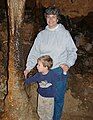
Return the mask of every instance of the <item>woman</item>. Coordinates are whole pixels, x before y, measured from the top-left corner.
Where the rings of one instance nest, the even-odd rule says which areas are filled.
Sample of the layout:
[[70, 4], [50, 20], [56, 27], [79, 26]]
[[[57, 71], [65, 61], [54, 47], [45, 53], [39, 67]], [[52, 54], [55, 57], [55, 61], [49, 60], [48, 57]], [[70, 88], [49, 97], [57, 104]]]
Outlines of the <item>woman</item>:
[[[53, 65], [52, 69], [59, 75], [59, 80], [56, 85], [56, 94], [54, 104], [54, 113], [53, 120], [60, 120], [62, 114], [62, 110], [64, 103], [64, 97], [66, 89], [67, 77], [67, 72], [71, 66], [73, 66], [77, 58], [77, 52], [76, 54], [77, 49], [75, 45], [69, 32], [65, 28], [62, 24], [58, 24], [60, 12], [56, 7], [48, 7], [45, 12], [46, 22], [47, 20], [47, 25], [45, 29], [38, 33], [38, 34], [32, 47], [28, 56], [27, 61], [26, 68], [24, 72], [25, 77], [26, 79], [27, 75], [34, 66], [36, 65], [37, 59], [38, 58], [43, 55], [50, 55], [52, 57], [53, 61]], [[64, 80], [60, 80], [63, 78], [64, 76]]]

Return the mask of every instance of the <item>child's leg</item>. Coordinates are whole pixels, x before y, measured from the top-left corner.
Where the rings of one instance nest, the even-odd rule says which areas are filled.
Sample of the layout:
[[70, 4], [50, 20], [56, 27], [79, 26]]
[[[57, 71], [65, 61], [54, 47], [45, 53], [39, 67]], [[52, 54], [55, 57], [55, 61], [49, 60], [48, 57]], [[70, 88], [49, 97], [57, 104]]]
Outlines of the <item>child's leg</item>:
[[54, 106], [54, 98], [49, 98], [43, 97], [40, 95], [39, 94], [38, 101], [38, 114], [40, 118], [40, 120], [53, 120]]

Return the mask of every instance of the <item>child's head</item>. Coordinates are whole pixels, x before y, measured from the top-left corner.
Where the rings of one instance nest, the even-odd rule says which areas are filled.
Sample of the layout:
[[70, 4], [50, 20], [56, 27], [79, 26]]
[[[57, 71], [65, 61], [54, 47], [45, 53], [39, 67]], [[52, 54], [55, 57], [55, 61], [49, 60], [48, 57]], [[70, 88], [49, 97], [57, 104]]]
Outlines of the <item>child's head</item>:
[[53, 60], [49, 55], [46, 55], [39, 57], [37, 60], [38, 65], [37, 66], [38, 71], [40, 68], [40, 72], [42, 68], [43, 69], [49, 70], [53, 65]]

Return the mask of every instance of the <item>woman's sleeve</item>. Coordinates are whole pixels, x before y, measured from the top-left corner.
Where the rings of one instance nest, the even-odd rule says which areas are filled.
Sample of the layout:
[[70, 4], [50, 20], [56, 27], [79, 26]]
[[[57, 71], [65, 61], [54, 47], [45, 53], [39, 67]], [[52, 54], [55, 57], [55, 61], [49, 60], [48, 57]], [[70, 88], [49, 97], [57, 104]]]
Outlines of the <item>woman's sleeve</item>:
[[67, 42], [66, 40], [67, 44], [66, 42], [67, 46], [67, 62], [66, 62], [69, 67], [73, 66], [77, 58], [77, 49], [73, 40], [69, 32], [67, 32], [66, 36]]
[[26, 69], [30, 71], [36, 64], [37, 62], [37, 58], [40, 57], [40, 38], [41, 40], [40, 34], [38, 34], [32, 47], [30, 51], [28, 56], [26, 65]]

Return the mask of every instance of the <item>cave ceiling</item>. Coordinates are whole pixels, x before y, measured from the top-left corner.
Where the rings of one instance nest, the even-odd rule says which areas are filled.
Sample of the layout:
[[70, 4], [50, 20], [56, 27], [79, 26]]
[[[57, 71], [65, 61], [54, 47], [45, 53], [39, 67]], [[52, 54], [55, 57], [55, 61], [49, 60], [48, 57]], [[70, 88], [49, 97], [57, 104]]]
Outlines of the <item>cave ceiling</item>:
[[33, 5], [36, 1], [37, 6], [41, 6], [45, 7], [52, 6], [53, 5], [58, 7], [59, 9], [60, 7], [61, 12], [63, 15], [67, 15], [72, 18], [77, 17], [83, 16], [87, 16], [89, 12], [93, 12], [93, 0], [35, 0], [37, 1], [33, 0], [26, 0], [26, 4], [30, 7], [33, 7]]
[[[77, 17], [83, 16], [87, 16], [89, 12], [93, 12], [93, 0], [26, 0], [26, 5], [29, 7], [33, 8], [36, 3], [37, 7], [44, 6], [42, 7], [54, 6], [58, 6], [56, 7], [60, 8], [61, 12], [63, 15], [67, 15], [72, 18]], [[5, 7], [5, 1], [1, 0], [0, 1], [0, 7], [3, 7], [1, 6]]]

